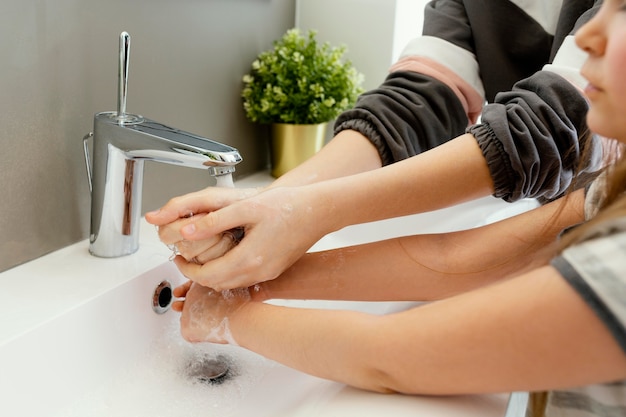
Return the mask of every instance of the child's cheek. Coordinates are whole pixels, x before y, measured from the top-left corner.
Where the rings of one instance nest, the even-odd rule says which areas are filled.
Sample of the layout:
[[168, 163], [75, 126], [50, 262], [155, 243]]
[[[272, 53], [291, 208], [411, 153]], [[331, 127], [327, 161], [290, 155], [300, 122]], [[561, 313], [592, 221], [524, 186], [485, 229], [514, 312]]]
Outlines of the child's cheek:
[[626, 77], [625, 73], [626, 65], [626, 24], [625, 27], [619, 28], [617, 36], [611, 36], [611, 42], [607, 48], [606, 58], [607, 69], [611, 83], [605, 87], [615, 90], [610, 93], [616, 94], [619, 97], [625, 97], [626, 89]]

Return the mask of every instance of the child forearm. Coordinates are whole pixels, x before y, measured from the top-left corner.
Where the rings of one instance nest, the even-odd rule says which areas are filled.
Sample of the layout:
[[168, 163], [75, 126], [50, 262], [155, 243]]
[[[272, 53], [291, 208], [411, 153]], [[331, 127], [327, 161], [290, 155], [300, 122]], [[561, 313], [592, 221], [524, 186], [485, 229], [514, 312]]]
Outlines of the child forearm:
[[381, 319], [377, 316], [351, 311], [317, 310], [283, 307], [262, 303], [253, 302], [245, 305], [230, 320], [230, 327], [237, 344], [293, 368], [316, 376], [333, 380], [373, 391], [386, 392], [391, 391], [386, 387], [375, 384], [376, 363], [366, 340], [376, 333], [376, 323]]
[[[304, 372], [372, 391], [440, 395], [536, 390], [620, 379], [626, 374], [626, 358], [608, 331], [572, 288], [549, 266], [528, 274], [455, 297], [386, 316], [376, 316], [350, 311], [317, 310], [281, 307], [255, 302], [244, 305], [230, 319], [230, 329], [236, 344]], [[594, 363], [586, 374], [577, 371], [580, 363]], [[580, 333], [595, 343], [580, 343]], [[524, 354], [520, 355], [520, 342], [524, 347]]]

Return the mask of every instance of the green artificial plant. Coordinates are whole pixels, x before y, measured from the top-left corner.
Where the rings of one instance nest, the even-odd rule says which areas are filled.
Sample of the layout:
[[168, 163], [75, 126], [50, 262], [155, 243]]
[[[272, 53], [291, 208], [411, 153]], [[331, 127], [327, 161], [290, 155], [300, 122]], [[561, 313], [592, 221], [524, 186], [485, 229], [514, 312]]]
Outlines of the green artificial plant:
[[327, 122], [337, 117], [340, 113], [354, 105], [359, 94], [363, 92], [362, 84], [363, 75], [357, 72], [350, 61], [343, 61], [342, 57], [346, 50], [345, 46], [332, 47], [327, 43], [317, 43], [315, 31], [310, 31], [304, 37], [298, 29], [289, 29], [274, 45], [273, 49], [262, 52], [252, 64], [251, 72], [243, 77], [244, 88], [242, 92], [243, 106], [249, 120], [260, 123], [314, 124]]

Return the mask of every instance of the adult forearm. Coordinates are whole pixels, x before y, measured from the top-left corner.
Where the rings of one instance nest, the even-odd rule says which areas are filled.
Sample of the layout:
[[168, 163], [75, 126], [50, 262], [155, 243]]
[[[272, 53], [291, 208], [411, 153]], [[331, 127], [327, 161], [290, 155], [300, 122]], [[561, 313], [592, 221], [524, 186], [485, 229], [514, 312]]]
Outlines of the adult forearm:
[[477, 198], [489, 195], [493, 192], [493, 183], [484, 157], [473, 136], [465, 134], [429, 151], [374, 171], [364, 172], [360, 174], [310, 185], [309, 190], [311, 201], [318, 205], [323, 201], [327, 206], [320, 224], [327, 225], [330, 231], [339, 229], [348, 225], [434, 210]]

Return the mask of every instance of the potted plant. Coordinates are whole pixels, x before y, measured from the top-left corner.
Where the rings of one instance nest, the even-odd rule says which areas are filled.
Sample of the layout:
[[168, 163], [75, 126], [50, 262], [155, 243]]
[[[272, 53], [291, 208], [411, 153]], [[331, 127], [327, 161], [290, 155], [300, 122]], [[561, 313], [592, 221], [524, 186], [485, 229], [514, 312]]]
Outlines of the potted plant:
[[273, 49], [262, 52], [252, 64], [250, 73], [243, 77], [243, 105], [247, 118], [254, 122], [272, 125], [272, 175], [278, 177], [315, 153], [323, 146], [327, 124], [345, 110], [353, 106], [362, 90], [363, 75], [356, 71], [351, 62], [342, 60], [346, 46], [331, 47], [328, 43], [319, 43], [316, 39], [316, 31], [309, 31], [305, 36], [297, 29], [289, 29], [274, 45]]

